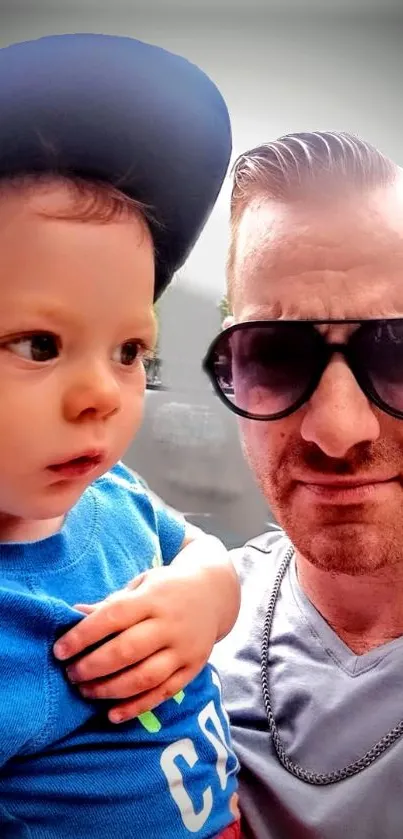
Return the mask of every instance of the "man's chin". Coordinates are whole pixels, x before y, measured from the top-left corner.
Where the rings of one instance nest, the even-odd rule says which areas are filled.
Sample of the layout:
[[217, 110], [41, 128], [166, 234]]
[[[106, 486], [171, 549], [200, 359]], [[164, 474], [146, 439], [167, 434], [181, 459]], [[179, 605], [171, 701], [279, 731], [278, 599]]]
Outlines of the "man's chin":
[[281, 523], [299, 554], [316, 567], [330, 572], [347, 574], [353, 576], [371, 573], [395, 562], [400, 556], [395, 533], [388, 528], [385, 529], [377, 525], [366, 522], [348, 522], [314, 523], [300, 518]]

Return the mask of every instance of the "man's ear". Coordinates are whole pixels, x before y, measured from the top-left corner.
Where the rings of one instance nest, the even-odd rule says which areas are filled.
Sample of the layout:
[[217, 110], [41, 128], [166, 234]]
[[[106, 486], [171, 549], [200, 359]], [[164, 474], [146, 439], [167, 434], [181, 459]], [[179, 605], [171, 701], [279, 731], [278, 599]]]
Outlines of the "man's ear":
[[228, 328], [234, 324], [235, 323], [235, 319], [233, 315], [227, 315], [224, 319], [222, 325], [222, 330], [224, 330]]

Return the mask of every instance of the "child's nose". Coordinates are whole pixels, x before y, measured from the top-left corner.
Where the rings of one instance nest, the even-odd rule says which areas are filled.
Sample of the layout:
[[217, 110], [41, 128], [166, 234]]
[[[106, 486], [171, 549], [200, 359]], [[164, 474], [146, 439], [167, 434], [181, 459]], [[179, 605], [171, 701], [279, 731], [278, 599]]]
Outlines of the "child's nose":
[[84, 371], [68, 387], [64, 395], [64, 416], [69, 421], [74, 421], [87, 416], [101, 419], [105, 419], [119, 411], [121, 404], [121, 397], [120, 388], [112, 371], [105, 365], [98, 365]]

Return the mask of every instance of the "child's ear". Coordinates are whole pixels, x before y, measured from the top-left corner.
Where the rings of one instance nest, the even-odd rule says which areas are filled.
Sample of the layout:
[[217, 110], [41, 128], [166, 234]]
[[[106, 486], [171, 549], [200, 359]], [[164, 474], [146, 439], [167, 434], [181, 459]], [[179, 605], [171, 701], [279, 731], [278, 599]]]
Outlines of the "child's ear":
[[222, 324], [222, 330], [224, 330], [228, 328], [234, 324], [235, 323], [235, 319], [233, 315], [227, 315], [224, 319], [223, 323]]

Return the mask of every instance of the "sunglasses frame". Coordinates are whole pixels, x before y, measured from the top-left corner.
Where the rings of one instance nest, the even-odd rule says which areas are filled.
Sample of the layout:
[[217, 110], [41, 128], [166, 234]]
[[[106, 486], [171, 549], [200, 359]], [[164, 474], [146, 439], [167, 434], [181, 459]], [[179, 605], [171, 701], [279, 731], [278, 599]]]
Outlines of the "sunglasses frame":
[[[354, 343], [354, 337], [367, 327], [381, 326], [398, 323], [403, 326], [403, 317], [392, 318], [346, 319], [290, 319], [284, 320], [274, 319], [246, 321], [232, 325], [217, 335], [210, 344], [202, 364], [202, 368], [208, 377], [216, 393], [225, 406], [237, 415], [247, 419], [269, 422], [283, 419], [294, 413], [301, 407], [308, 402], [315, 391], [334, 353], [339, 353], [343, 355], [360, 388], [368, 399], [383, 412], [399, 420], [403, 420], [403, 412], [392, 408], [382, 400], [375, 390], [369, 378], [361, 370], [357, 370], [352, 355], [352, 347]], [[257, 415], [240, 408], [230, 401], [218, 383], [217, 377], [214, 371], [214, 355], [224, 336], [228, 337], [232, 334], [252, 327], [304, 325], [318, 326], [322, 325], [357, 325], [358, 329], [354, 332], [345, 343], [327, 343], [318, 331], [318, 345], [329, 348], [328, 353], [324, 352], [317, 370], [306, 390], [291, 407], [270, 415]]]

